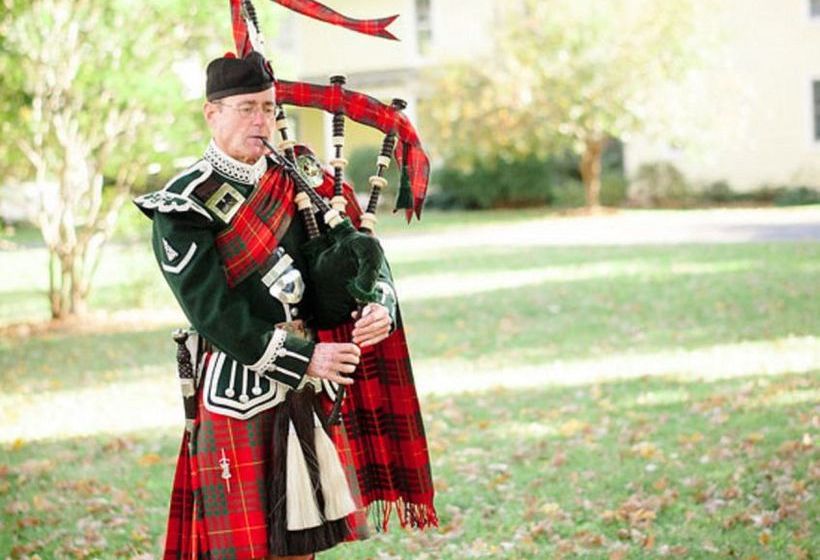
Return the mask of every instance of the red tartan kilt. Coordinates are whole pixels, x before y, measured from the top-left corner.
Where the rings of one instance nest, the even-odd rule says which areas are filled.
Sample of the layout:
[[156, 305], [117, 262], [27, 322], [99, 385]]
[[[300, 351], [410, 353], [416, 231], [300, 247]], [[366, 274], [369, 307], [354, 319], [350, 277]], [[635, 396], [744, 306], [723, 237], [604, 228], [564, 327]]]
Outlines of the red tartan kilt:
[[[278, 407], [262, 412], [247, 420], [240, 420], [216, 414], [205, 409], [202, 403], [201, 391], [191, 453], [187, 450], [187, 436], [183, 442], [174, 482], [166, 541], [165, 559], [201, 558], [212, 560], [251, 560], [269, 556], [268, 516], [269, 494], [273, 478], [280, 474], [272, 472], [272, 431]], [[368, 535], [366, 512], [362, 504], [351, 453], [345, 433], [336, 429], [332, 435], [350, 483], [353, 496], [359, 509], [347, 518], [351, 540], [365, 539]], [[222, 478], [223, 468], [219, 465], [224, 453], [231, 476], [228, 480]]]

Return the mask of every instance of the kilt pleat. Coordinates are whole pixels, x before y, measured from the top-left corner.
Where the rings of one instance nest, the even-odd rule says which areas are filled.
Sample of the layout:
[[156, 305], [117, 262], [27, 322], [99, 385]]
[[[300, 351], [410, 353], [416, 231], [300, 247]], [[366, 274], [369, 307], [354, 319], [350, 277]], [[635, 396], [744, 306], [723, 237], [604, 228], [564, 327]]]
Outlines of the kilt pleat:
[[[188, 448], [188, 434], [184, 437], [177, 466], [167, 528], [165, 560], [253, 560], [270, 555], [269, 496], [273, 478], [284, 473], [273, 472], [273, 426], [280, 407], [275, 407], [246, 420], [235, 419], [206, 410], [202, 403], [200, 390], [198, 413]], [[333, 436], [358, 510], [346, 518], [350, 541], [368, 538], [366, 511], [362, 505], [351, 454], [345, 437], [334, 432]]]

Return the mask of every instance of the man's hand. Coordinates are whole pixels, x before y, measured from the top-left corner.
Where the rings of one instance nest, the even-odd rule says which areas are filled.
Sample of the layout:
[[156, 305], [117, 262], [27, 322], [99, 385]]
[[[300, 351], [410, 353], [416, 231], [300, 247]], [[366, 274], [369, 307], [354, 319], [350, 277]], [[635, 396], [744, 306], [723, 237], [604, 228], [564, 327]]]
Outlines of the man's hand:
[[382, 305], [375, 303], [370, 303], [363, 309], [361, 318], [358, 317], [358, 313], [354, 311], [351, 316], [357, 320], [352, 331], [353, 342], [360, 347], [365, 347], [374, 345], [382, 341], [389, 335], [391, 324], [391, 319], [388, 310]]
[[342, 385], [348, 385], [353, 384], [353, 380], [341, 374], [350, 374], [354, 372], [358, 363], [361, 350], [353, 343], [316, 343], [313, 354], [306, 371], [307, 375], [332, 381]]

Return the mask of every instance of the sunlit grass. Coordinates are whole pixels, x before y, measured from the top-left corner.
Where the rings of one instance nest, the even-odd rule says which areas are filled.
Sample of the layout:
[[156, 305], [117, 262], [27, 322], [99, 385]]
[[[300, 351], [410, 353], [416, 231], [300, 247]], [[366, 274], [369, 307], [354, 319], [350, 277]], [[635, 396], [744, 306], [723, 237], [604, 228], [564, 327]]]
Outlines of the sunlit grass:
[[[325, 558], [593, 558], [720, 557], [799, 558], [802, 551], [818, 550], [816, 479], [817, 404], [820, 399], [820, 243], [606, 247], [484, 246], [476, 242], [457, 249], [438, 247], [389, 254], [398, 283], [436, 474], [442, 530], [422, 536], [397, 532], [319, 556]], [[0, 556], [126, 558], [158, 551], [182, 421], [170, 331], [182, 322], [144, 241], [108, 247], [92, 301], [112, 314], [111, 318], [31, 337], [0, 337]], [[44, 251], [29, 248], [0, 254], [0, 269], [15, 271], [0, 277], [0, 324], [46, 317]]]
[[[729, 557], [787, 559], [817, 548], [816, 520], [820, 510], [813, 497], [816, 474], [816, 401], [807, 398], [820, 392], [820, 370], [803, 374], [690, 381], [661, 377], [520, 390], [502, 389], [422, 398], [436, 483], [441, 529], [423, 534], [397, 531], [320, 555], [320, 559], [414, 558], [459, 559], [472, 556], [511, 559], [606, 557], [623, 550], [629, 558], [658, 558], [674, 546], [681, 558]], [[87, 546], [95, 558], [130, 558], [139, 553], [158, 553], [181, 426], [102, 436], [7, 444], [0, 447], [0, 521], [7, 530], [0, 531], [0, 552], [37, 553], [43, 558], [70, 556], [73, 549]]]
[[[587, 386], [591, 384], [657, 377], [676, 380], [682, 384], [677, 391], [645, 391], [635, 395], [633, 404], [623, 403], [624, 408], [639, 408], [684, 401], [686, 384], [753, 376], [776, 376], [820, 370], [820, 338], [806, 337], [781, 340], [749, 342], [708, 347], [687, 351], [672, 351], [641, 354], [636, 352], [616, 354], [593, 359], [567, 359], [535, 366], [517, 366], [504, 363], [503, 356], [481, 362], [461, 358], [437, 359], [420, 358], [414, 361], [416, 386], [422, 395], [461, 394], [467, 392], [554, 386]], [[83, 368], [81, 364], [75, 365], [83, 372], [60, 377], [60, 368], [43, 370], [49, 374], [27, 384], [19, 379], [0, 396], [0, 443], [104, 434], [121, 434], [149, 428], [169, 428], [179, 424], [181, 416], [171, 343], [164, 349], [158, 348], [138, 365], [133, 365], [144, 347], [135, 337], [136, 348], [129, 348], [129, 336], [117, 335], [106, 339], [107, 350], [102, 362]], [[805, 392], [779, 404], [807, 402], [813, 393]], [[82, 335], [83, 342], [94, 342], [98, 335]]]

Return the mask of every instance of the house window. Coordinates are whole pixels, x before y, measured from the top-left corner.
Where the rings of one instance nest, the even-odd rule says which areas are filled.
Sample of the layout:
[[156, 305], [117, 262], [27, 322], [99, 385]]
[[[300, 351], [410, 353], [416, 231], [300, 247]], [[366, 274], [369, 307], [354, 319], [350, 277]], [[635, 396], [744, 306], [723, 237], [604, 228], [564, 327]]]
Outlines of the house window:
[[813, 108], [814, 130], [814, 140], [820, 143], [820, 80], [813, 80]]
[[820, 0], [810, 0], [810, 15], [812, 18], [816, 18], [820, 17]]
[[431, 45], [432, 37], [431, 0], [415, 0], [416, 16], [416, 29], [418, 49], [420, 54], [424, 54], [428, 53]]

